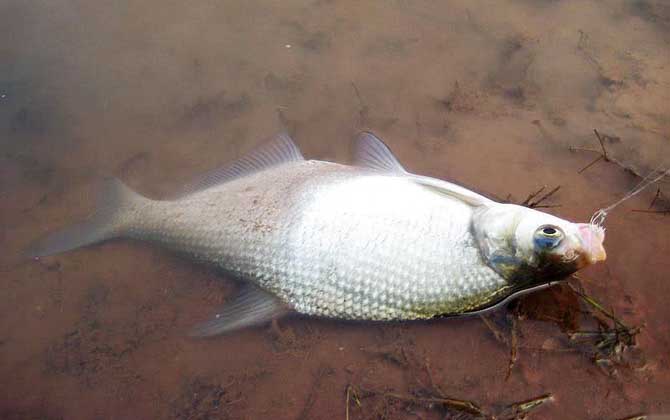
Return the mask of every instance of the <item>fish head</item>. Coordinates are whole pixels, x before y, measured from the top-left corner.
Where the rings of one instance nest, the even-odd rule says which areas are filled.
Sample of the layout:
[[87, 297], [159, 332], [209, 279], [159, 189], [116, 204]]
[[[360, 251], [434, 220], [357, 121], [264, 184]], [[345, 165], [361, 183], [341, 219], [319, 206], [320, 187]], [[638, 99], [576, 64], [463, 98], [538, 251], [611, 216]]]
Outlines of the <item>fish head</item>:
[[476, 211], [473, 220], [473, 227], [480, 249], [488, 264], [504, 277], [514, 283], [529, 285], [561, 279], [586, 266], [605, 260], [606, 254], [603, 244], [605, 236], [604, 228], [596, 225], [585, 223], [574, 223], [546, 213], [525, 207], [511, 204], [500, 204]]

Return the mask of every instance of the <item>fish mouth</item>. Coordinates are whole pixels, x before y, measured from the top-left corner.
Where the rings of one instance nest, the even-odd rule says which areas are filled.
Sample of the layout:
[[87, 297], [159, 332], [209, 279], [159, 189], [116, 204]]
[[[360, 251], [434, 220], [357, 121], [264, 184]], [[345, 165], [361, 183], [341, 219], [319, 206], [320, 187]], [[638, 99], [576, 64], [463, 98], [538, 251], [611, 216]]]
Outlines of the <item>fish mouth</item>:
[[585, 256], [589, 264], [594, 264], [600, 261], [606, 260], [606, 252], [603, 245], [605, 234], [604, 228], [593, 224], [579, 224], [578, 226], [581, 245]]

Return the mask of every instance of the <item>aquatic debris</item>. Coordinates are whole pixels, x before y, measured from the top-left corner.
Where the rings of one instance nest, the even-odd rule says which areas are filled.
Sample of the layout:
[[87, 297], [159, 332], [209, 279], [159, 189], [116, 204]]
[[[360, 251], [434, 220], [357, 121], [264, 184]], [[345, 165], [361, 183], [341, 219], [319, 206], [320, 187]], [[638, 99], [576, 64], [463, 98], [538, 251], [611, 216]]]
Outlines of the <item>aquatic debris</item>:
[[[571, 341], [575, 343], [592, 343], [589, 351], [592, 355], [593, 361], [607, 373], [611, 375], [615, 374], [617, 366], [628, 365], [624, 358], [624, 352], [636, 345], [636, 337], [642, 329], [637, 326], [629, 326], [619, 319], [612, 311], [608, 310], [595, 299], [568, 282], [568, 286], [587, 304], [589, 313], [597, 323], [597, 330], [587, 330], [577, 331], [567, 334]], [[579, 280], [578, 276], [573, 278]]]
[[346, 420], [350, 420], [352, 411], [352, 399], [359, 410], [363, 410], [363, 400], [369, 398], [382, 398], [387, 405], [391, 401], [401, 402], [407, 408], [419, 406], [431, 410], [437, 410], [444, 413], [449, 418], [474, 419], [503, 420], [514, 420], [527, 418], [528, 414], [554, 398], [549, 394], [545, 394], [538, 397], [509, 404], [500, 410], [484, 410], [481, 405], [474, 401], [450, 397], [440, 393], [426, 393], [421, 390], [410, 394], [389, 391], [364, 388], [349, 384], [345, 391], [346, 396], [345, 415]]
[[480, 315], [480, 318], [494, 336], [496, 340], [510, 348], [508, 366], [506, 373], [505, 380], [509, 379], [512, 371], [518, 359], [518, 321], [520, 318], [517, 301], [513, 301], [510, 305], [506, 314], [506, 319], [509, 326], [509, 333], [503, 332], [499, 326], [487, 315]]
[[[616, 374], [619, 367], [640, 368], [644, 366], [644, 360], [639, 353], [636, 357], [631, 350], [636, 346], [636, 337], [642, 329], [637, 326], [629, 326], [618, 318], [613, 311], [608, 310], [594, 298], [578, 288], [569, 282], [565, 282], [564, 290], [586, 304], [586, 308], [570, 307], [569, 311], [556, 317], [549, 316], [543, 313], [534, 313], [532, 306], [529, 313], [524, 304], [529, 300], [537, 299], [536, 295], [521, 299], [518, 304], [513, 302], [509, 308], [504, 319], [505, 325], [501, 326], [489, 315], [480, 315], [480, 318], [491, 332], [497, 341], [509, 347], [509, 360], [505, 380], [510, 378], [512, 370], [518, 361], [519, 337], [519, 321], [529, 317], [533, 319], [553, 322], [557, 324], [569, 339], [565, 348], [542, 349], [550, 351], [577, 351], [590, 357], [596, 365], [609, 375]], [[595, 328], [586, 330], [578, 330], [578, 317], [584, 322], [595, 323]], [[634, 361], [637, 356], [640, 360]], [[572, 276], [578, 280], [577, 276]]]

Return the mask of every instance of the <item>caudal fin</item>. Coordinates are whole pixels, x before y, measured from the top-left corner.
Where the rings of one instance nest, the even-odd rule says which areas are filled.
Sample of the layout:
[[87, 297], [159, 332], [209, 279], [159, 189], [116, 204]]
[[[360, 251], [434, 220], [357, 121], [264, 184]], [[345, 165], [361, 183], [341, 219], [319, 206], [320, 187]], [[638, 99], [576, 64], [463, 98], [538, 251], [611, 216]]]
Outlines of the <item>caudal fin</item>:
[[140, 200], [147, 200], [130, 189], [117, 179], [111, 178], [105, 182], [101, 192], [96, 211], [88, 220], [64, 228], [49, 234], [30, 245], [26, 251], [26, 255], [30, 257], [39, 257], [57, 254], [95, 243], [121, 235], [126, 228], [128, 211], [133, 209]]

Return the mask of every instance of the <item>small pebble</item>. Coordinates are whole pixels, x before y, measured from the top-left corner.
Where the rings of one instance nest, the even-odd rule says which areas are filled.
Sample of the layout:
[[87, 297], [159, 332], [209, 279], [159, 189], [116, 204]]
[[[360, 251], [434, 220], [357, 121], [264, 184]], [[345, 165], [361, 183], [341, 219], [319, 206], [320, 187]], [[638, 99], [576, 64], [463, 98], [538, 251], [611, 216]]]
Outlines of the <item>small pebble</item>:
[[286, 43], [285, 48], [289, 49], [293, 46], [291, 44], [287, 44]]

